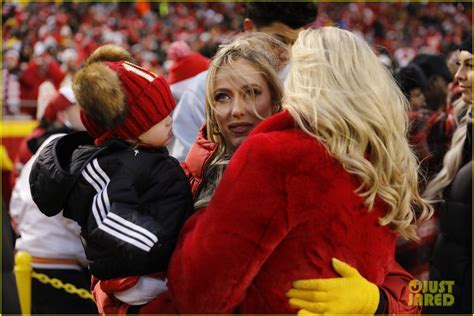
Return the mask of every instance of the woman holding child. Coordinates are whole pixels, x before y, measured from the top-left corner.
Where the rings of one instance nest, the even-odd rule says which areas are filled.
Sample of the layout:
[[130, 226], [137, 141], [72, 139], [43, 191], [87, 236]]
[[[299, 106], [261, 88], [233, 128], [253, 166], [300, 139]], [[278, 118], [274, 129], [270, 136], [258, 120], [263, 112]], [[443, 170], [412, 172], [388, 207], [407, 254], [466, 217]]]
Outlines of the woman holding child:
[[[397, 234], [414, 238], [415, 206], [423, 220], [431, 210], [417, 192], [416, 161], [406, 141], [405, 99], [389, 74], [379, 63], [367, 44], [349, 32], [331, 27], [302, 32], [292, 51], [292, 66], [285, 91], [287, 95], [282, 105], [277, 72], [283, 67], [273, 53], [280, 50], [277, 42], [255, 36], [242, 37], [219, 51], [210, 67], [207, 102], [207, 123], [186, 161], [185, 169], [190, 176], [196, 209], [202, 208], [186, 222], [168, 270], [168, 290], [146, 305], [127, 311], [145, 313], [181, 312], [294, 313], [293, 307], [304, 307], [298, 299], [289, 302], [285, 294], [291, 287], [292, 281], [304, 278], [328, 278], [337, 276], [329, 262], [336, 257], [354, 266], [367, 280], [354, 269], [337, 260], [333, 261], [334, 269], [352, 272], [337, 280], [357, 279], [356, 283], [340, 283], [360, 286], [355, 292], [363, 292], [360, 298], [355, 294], [340, 299], [351, 303], [346, 311], [374, 313], [381, 302], [377, 285], [381, 287], [380, 296], [387, 300], [389, 312], [406, 312], [404, 286], [411, 278], [397, 267], [393, 257]], [[111, 300], [98, 282], [94, 290], [98, 303], [124, 313], [129, 308]], [[337, 300], [329, 290], [322, 302], [326, 312], [334, 312]], [[288, 293], [292, 297], [304, 298], [310, 291], [299, 290]]]
[[[235, 153], [207, 208], [192, 217], [185, 225], [168, 270], [170, 296], [180, 312], [196, 312], [291, 313], [285, 294], [293, 280], [313, 277], [326, 278], [336, 276], [329, 263], [332, 256], [342, 259], [358, 269], [371, 282], [381, 285], [392, 261], [397, 233], [407, 237], [414, 237], [414, 206], [418, 206], [425, 217], [430, 209], [420, 197], [417, 190], [416, 160], [410, 150], [404, 134], [406, 101], [391, 77], [379, 63], [367, 44], [349, 32], [333, 28], [302, 31], [292, 50], [292, 67], [286, 83], [284, 111], [262, 122]], [[221, 153], [231, 152], [240, 139], [239, 131], [232, 130], [236, 123], [247, 123], [242, 98], [255, 98], [255, 105], [262, 96], [258, 83], [250, 79], [252, 72], [241, 71], [245, 76], [244, 94], [237, 95], [220, 87], [226, 81], [218, 77], [227, 75], [230, 82], [239, 83], [238, 72], [228, 70], [217, 55], [211, 67], [216, 67], [217, 81], [209, 83], [208, 108], [212, 106], [207, 134], [212, 139], [223, 137]], [[233, 61], [243, 69], [249, 62], [238, 59]], [[255, 116], [266, 114], [255, 109]]]

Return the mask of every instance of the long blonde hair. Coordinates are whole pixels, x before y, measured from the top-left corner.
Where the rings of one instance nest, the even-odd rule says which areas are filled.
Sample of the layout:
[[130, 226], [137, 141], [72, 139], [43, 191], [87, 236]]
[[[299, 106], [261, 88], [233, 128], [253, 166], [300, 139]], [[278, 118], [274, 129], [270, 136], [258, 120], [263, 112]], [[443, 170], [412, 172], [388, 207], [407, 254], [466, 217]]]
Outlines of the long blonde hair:
[[350, 32], [333, 27], [325, 27], [315, 30], [302, 31], [292, 48], [292, 67], [285, 84], [285, 95], [282, 108], [287, 109], [302, 130], [324, 144], [335, 159], [339, 161], [346, 171], [356, 176], [361, 182], [356, 191], [364, 200], [370, 212], [377, 198], [382, 199], [388, 206], [387, 213], [378, 221], [382, 225], [389, 225], [404, 237], [417, 239], [416, 231], [417, 211], [419, 220], [425, 220], [433, 213], [432, 207], [419, 195], [418, 188], [417, 160], [410, 148], [406, 137], [408, 126], [406, 114], [408, 102], [387, 69], [381, 64], [367, 43], [362, 39]]
[[445, 155], [443, 159], [443, 167], [439, 173], [429, 182], [423, 194], [424, 197], [433, 200], [442, 198], [442, 194], [445, 188], [450, 185], [461, 165], [463, 157], [463, 150], [467, 132], [467, 127], [469, 120], [472, 120], [471, 111], [470, 111], [472, 104], [470, 104], [461, 99], [459, 99], [454, 106], [454, 115], [456, 119], [460, 117], [461, 118], [451, 140], [451, 145], [449, 150]]
[[[272, 113], [276, 113], [281, 111], [281, 103], [283, 95], [283, 88], [278, 73], [286, 64], [288, 55], [288, 46], [280, 41], [271, 36], [264, 33], [255, 32], [240, 35], [234, 41], [227, 45], [223, 45], [212, 60], [209, 69], [207, 82], [206, 101], [206, 121], [207, 139], [217, 144], [217, 149], [214, 156], [206, 167], [203, 184], [200, 190], [197, 194], [195, 205], [195, 209], [207, 206], [224, 172], [233, 153], [220, 132], [216, 119], [214, 94], [216, 82], [218, 79], [218, 71], [224, 67], [234, 67], [235, 63], [241, 60], [244, 60], [254, 67], [262, 76], [267, 83], [270, 90], [272, 105]], [[234, 72], [236, 81], [246, 82], [245, 74], [239, 72], [236, 66]]]

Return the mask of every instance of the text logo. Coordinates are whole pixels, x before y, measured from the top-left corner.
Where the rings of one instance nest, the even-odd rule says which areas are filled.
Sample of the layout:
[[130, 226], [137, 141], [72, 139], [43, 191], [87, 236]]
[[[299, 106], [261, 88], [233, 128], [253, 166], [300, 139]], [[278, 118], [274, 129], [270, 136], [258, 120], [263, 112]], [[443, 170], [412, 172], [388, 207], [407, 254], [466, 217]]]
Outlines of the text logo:
[[414, 306], [450, 306], [454, 304], [454, 300], [453, 291], [454, 281], [449, 281], [445, 280], [441, 281], [429, 281], [411, 280], [408, 285], [410, 293], [409, 296], [409, 305]]

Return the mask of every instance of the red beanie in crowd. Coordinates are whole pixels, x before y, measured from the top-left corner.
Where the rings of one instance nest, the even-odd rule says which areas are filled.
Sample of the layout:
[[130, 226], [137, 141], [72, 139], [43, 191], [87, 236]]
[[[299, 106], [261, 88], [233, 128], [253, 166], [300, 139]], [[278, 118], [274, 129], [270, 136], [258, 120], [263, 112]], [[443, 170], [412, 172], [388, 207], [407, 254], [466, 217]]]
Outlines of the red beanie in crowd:
[[118, 62], [97, 62], [89, 64], [80, 71], [75, 79], [73, 88], [81, 108], [81, 119], [89, 134], [96, 138], [96, 144], [100, 144], [113, 137], [118, 137], [128, 140], [137, 140], [139, 136], [161, 121], [170, 114], [176, 105], [168, 84], [164, 77], [155, 75], [151, 72], [128, 61], [120, 61]]
[[173, 60], [173, 62], [169, 70], [169, 83], [172, 84], [185, 80], [194, 76], [208, 69], [210, 60], [207, 58], [196, 52], [192, 52], [188, 45], [183, 41], [178, 41], [171, 44], [168, 53], [168, 57]]
[[63, 111], [69, 106], [76, 103], [76, 100], [72, 90], [71, 86], [66, 86], [60, 88], [58, 92], [47, 105], [44, 112], [43, 116], [50, 122], [54, 122], [57, 118], [58, 112]]

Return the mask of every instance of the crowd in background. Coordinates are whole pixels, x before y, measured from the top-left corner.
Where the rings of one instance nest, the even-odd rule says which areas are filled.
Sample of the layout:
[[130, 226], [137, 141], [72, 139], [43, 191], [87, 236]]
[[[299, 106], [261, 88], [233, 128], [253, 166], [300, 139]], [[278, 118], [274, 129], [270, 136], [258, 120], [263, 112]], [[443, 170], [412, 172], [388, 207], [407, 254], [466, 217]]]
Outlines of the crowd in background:
[[[84, 3], [68, 2], [59, 4], [45, 3], [33, 3], [27, 4], [5, 3], [2, 8], [3, 25], [2, 112], [5, 118], [36, 118], [40, 123], [33, 133], [24, 139], [15, 158], [10, 181], [12, 188], [21, 170], [45, 138], [51, 134], [76, 130], [73, 117], [79, 122], [79, 110], [71, 111], [71, 105], [77, 103], [71, 89], [72, 78], [92, 52], [102, 45], [111, 43], [126, 49], [136, 63], [153, 72], [166, 77], [176, 102], [181, 98], [189, 81], [196, 75], [206, 71], [220, 44], [229, 43], [243, 30], [245, 3], [165, 3], [151, 2], [123, 3]], [[372, 3], [358, 2], [354, 3], [318, 3], [318, 17], [308, 27], [336, 26], [349, 30], [366, 39], [376, 52], [380, 61], [391, 70], [410, 105], [408, 116], [410, 120], [409, 141], [420, 162], [420, 191], [443, 168], [443, 158], [448, 151], [459, 120], [455, 109], [461, 107], [462, 89], [456, 81], [457, 62], [461, 42], [472, 33], [472, 4], [467, 2], [433, 3]], [[439, 211], [434, 216], [418, 228], [419, 242], [399, 239], [397, 246], [397, 261], [417, 279], [428, 280], [430, 261], [439, 233]], [[9, 196], [1, 196], [8, 200]]]
[[[37, 94], [31, 86], [39, 83], [21, 79], [24, 73], [32, 70], [45, 73], [39, 77], [49, 79], [58, 87], [67, 72], [76, 69], [94, 49], [105, 43], [117, 44], [129, 50], [137, 62], [156, 73], [167, 75], [171, 62], [167, 54], [169, 46], [175, 41], [186, 41], [193, 51], [198, 51], [206, 57], [212, 57], [219, 44], [229, 42], [242, 28], [243, 3], [160, 3], [156, 2], [120, 3], [82, 3], [68, 2], [63, 4], [35, 3], [24, 5], [9, 3], [3, 4], [3, 52], [5, 67], [13, 76], [11, 81], [4, 76], [3, 99], [3, 114], [17, 114], [20, 103], [28, 107], [36, 107]], [[380, 49], [381, 57], [394, 68], [406, 65], [416, 54], [425, 53], [446, 55], [460, 43], [472, 24], [472, 8], [467, 2], [439, 3], [359, 3], [319, 3], [319, 15], [313, 26], [334, 25], [360, 33], [367, 41]], [[33, 60], [39, 65], [38, 69], [31, 69]]]

